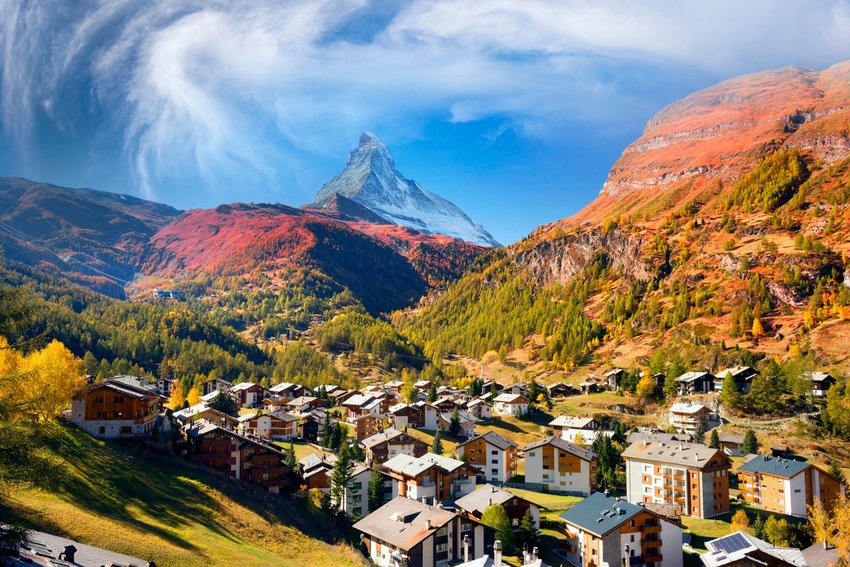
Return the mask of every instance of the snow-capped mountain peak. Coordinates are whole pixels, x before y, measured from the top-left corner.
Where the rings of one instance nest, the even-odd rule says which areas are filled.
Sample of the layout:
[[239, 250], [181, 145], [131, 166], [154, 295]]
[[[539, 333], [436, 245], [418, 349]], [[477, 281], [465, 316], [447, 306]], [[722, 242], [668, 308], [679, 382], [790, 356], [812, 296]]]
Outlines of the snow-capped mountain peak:
[[405, 178], [396, 168], [394, 160], [388, 149], [374, 134], [365, 131], [360, 137], [358, 146], [351, 153], [345, 169], [321, 188], [316, 197], [314, 206], [327, 207], [335, 195], [341, 195], [365, 207], [389, 222], [424, 232], [448, 235], [463, 240], [488, 246], [499, 245], [483, 227], [473, 221], [453, 203], [422, 188], [416, 181]]

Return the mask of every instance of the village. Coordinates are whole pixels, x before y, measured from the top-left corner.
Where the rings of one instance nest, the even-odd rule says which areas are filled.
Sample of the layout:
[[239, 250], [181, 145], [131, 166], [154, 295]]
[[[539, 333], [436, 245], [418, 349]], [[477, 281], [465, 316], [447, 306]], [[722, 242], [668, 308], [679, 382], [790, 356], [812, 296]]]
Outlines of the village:
[[[385, 567], [542, 565], [679, 567], [684, 565], [727, 566], [759, 565], [799, 567], [828, 564], [838, 553], [820, 540], [804, 547], [776, 545], [746, 530], [753, 521], [763, 526], [805, 526], [812, 512], [827, 513], [845, 494], [844, 474], [825, 463], [808, 461], [784, 447], [760, 447], [753, 432], [727, 433], [718, 395], [725, 380], [734, 380], [738, 391], [746, 392], [757, 370], [737, 366], [717, 373], [688, 372], [676, 378], [677, 396], [656, 426], [628, 427], [628, 415], [546, 413], [553, 401], [610, 396], [619, 392], [625, 369], [614, 368], [576, 384], [499, 383], [482, 378], [463, 389], [420, 380], [407, 389], [401, 380], [372, 384], [356, 391], [329, 384], [312, 389], [287, 381], [266, 388], [254, 382], [232, 383], [217, 378], [203, 383], [197, 403], [173, 411], [166, 408], [172, 383], [119, 375], [99, 382], [90, 377], [87, 389], [75, 398], [64, 418], [95, 438], [167, 447], [187, 460], [273, 494], [304, 491], [317, 508], [348, 518], [359, 550], [371, 563]], [[821, 399], [836, 380], [823, 372], [810, 373], [812, 399]], [[650, 376], [659, 390], [664, 384], [664, 375]]]

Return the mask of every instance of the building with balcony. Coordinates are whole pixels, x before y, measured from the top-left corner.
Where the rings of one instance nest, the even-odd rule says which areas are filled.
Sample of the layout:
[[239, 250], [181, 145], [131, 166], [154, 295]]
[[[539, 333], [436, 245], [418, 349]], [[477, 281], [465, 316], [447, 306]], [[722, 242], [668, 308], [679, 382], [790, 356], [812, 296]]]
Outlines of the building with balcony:
[[436, 430], [438, 426], [439, 414], [439, 409], [427, 402], [423, 401], [419, 401], [412, 404], [403, 403], [394, 405], [389, 408], [390, 417], [393, 423], [395, 428], [402, 430], [408, 427], [419, 429]]
[[720, 450], [694, 443], [678, 442], [669, 443], [644, 440], [629, 446], [622, 454], [626, 464], [626, 478], [627, 498], [630, 503], [668, 504], [676, 507], [681, 515], [705, 518], [713, 517], [729, 511], [729, 474], [731, 467], [731, 459]]
[[255, 484], [270, 492], [279, 492], [296, 489], [298, 485], [297, 475], [287, 467], [285, 454], [269, 445], [252, 440], [237, 433], [208, 423], [203, 423], [187, 430], [188, 447], [186, 453], [187, 459], [238, 480]]
[[298, 437], [298, 418], [283, 411], [276, 412], [263, 414], [249, 414], [240, 417], [238, 429], [241, 434], [254, 436], [275, 441], [287, 441]]
[[525, 415], [528, 411], [529, 400], [523, 395], [516, 393], [510, 393], [507, 392], [497, 395], [493, 400], [493, 411], [498, 414], [504, 415], [517, 416]]
[[525, 479], [528, 484], [538, 485], [544, 490], [586, 496], [591, 493], [596, 464], [596, 455], [590, 450], [553, 436], [547, 439], [533, 443], [525, 447]]
[[165, 398], [159, 394], [156, 386], [140, 378], [132, 376], [118, 376], [90, 386], [72, 400], [70, 420], [83, 430], [95, 437], [103, 439], [138, 439], [148, 437], [153, 430]]
[[518, 444], [491, 431], [460, 444], [456, 448], [457, 456], [461, 459], [483, 471], [485, 480], [504, 483], [516, 474], [517, 448]]
[[480, 473], [476, 468], [466, 462], [430, 453], [418, 457], [413, 457], [406, 455], [398, 455], [384, 463], [382, 470], [393, 479], [393, 496], [403, 496], [411, 499], [435, 503], [444, 502], [451, 502], [474, 491], [476, 486], [477, 477]]
[[669, 423], [679, 431], [688, 435], [693, 439], [696, 434], [705, 432], [719, 424], [719, 420], [716, 414], [708, 407], [702, 404], [695, 402], [686, 401], [673, 404], [669, 411]]
[[677, 394], [681, 396], [706, 393], [713, 391], [715, 377], [710, 373], [702, 371], [691, 371], [683, 374], [675, 379], [677, 390]]
[[715, 374], [713, 385], [714, 391], [718, 392], [722, 391], [724, 381], [728, 376], [733, 378], [739, 392], [744, 393], [749, 392], [752, 381], [759, 373], [756, 369], [746, 366], [736, 366], [721, 370]]
[[583, 567], [617, 566], [670, 567], [681, 567], [684, 561], [682, 546], [682, 525], [675, 521], [646, 508], [602, 493], [596, 492], [578, 503], [559, 517], [564, 522], [567, 539], [566, 557], [571, 564]]
[[472, 519], [442, 508], [435, 507], [407, 498], [397, 497], [359, 521], [353, 526], [361, 535], [361, 540], [367, 554], [373, 564], [382, 567], [428, 567], [453, 565], [466, 559], [482, 558], [493, 547], [495, 536], [494, 530]]
[[384, 463], [398, 455], [405, 455], [413, 457], [419, 457], [425, 455], [428, 450], [428, 446], [425, 442], [397, 429], [391, 428], [366, 438], [362, 442], [365, 448], [366, 459], [367, 465], [373, 462]]
[[799, 517], [807, 517], [809, 507], [819, 500], [828, 511], [845, 492], [845, 487], [841, 482], [830, 474], [806, 462], [775, 457], [756, 455], [738, 468], [738, 476], [741, 498], [745, 501], [769, 511]]

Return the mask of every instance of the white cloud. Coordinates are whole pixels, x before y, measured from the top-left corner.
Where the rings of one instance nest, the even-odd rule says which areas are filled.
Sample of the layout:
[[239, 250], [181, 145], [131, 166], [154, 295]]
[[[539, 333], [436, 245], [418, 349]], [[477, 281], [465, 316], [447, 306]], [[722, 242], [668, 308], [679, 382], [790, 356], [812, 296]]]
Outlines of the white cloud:
[[75, 81], [89, 81], [85, 89], [103, 122], [119, 132], [127, 155], [148, 197], [161, 181], [191, 174], [215, 189], [246, 176], [273, 184], [299, 175], [298, 151], [319, 154], [340, 152], [366, 127], [397, 137], [414, 136], [427, 118], [442, 114], [459, 123], [500, 115], [523, 135], [553, 139], [570, 123], [593, 123], [606, 126], [624, 118], [638, 101], [628, 78], [618, 76], [625, 68], [684, 69], [717, 77], [793, 63], [819, 67], [850, 57], [850, 12], [847, 1], [681, 2], [498, 0], [415, 0], [407, 4], [370, 42], [332, 35], [348, 18], [368, 16], [368, 1], [318, 0], [231, 0], [175, 2], [168, 0], [92, 0], [53, 10], [33, 2], [10, 2], [0, 6], [2, 58], [2, 117], [5, 133], [25, 145], [36, 105], [58, 121], [71, 119], [59, 96]]

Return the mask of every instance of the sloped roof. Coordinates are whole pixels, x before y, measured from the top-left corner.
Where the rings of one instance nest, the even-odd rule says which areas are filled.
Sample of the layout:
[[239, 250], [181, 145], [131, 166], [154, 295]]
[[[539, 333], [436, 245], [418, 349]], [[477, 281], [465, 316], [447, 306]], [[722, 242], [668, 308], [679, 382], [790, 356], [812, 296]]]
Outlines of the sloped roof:
[[560, 449], [570, 453], [586, 461], [591, 461], [596, 455], [590, 450], [569, 442], [557, 436], [553, 436], [546, 439], [532, 443], [526, 446], [524, 450], [526, 452], [547, 445], [552, 445]]
[[392, 471], [412, 477], [418, 476], [423, 472], [434, 466], [439, 467], [447, 472], [452, 472], [465, 465], [463, 461], [431, 453], [427, 453], [419, 458], [403, 454], [397, 455], [384, 463], [384, 467]]
[[683, 374], [676, 378], [675, 381], [685, 383], [691, 382], [708, 377], [709, 378], [714, 378], [710, 373], [703, 371], [691, 371]]
[[363, 440], [362, 442], [365, 447], [371, 448], [385, 442], [393, 440], [401, 436], [405, 435], [405, 433], [395, 428], [390, 428], [382, 432], [377, 433]]
[[511, 447], [518, 447], [517, 443], [502, 436], [492, 431], [489, 431], [481, 435], [475, 437], [457, 445], [459, 447], [483, 438], [488, 444], [492, 445], [501, 450], [506, 450]]
[[[807, 563], [799, 549], [778, 547], [742, 531], [738, 531], [728, 535], [705, 542], [707, 552], [699, 557], [707, 567], [721, 567], [727, 565], [737, 564], [759, 551], [791, 565], [802, 567], [807, 567]], [[757, 564], [764, 563], [755, 556]]]
[[527, 403], [528, 401], [526, 397], [519, 394], [504, 393], [500, 394], [493, 399], [494, 403]]
[[573, 428], [578, 429], [583, 429], [588, 425], [594, 422], [594, 419], [590, 417], [577, 417], [560, 415], [548, 424], [551, 427]]
[[711, 411], [708, 407], [702, 404], [694, 402], [677, 402], [672, 405], [670, 409], [670, 413], [689, 414], [694, 414], [705, 411]]
[[643, 507], [630, 503], [623, 499], [608, 496], [600, 492], [595, 492], [559, 516], [564, 521], [594, 535], [601, 537], [613, 530], [642, 512], [647, 511]]
[[[37, 531], [31, 530], [26, 533], [26, 542], [19, 547], [22, 558], [28, 560], [26, 564], [31, 564], [29, 560], [40, 561], [32, 565], [38, 565], [48, 557], [50, 557], [49, 565], [88, 566], [115, 565], [131, 567], [149, 567], [149, 562], [138, 558], [83, 544], [70, 539]], [[72, 546], [76, 548], [74, 564], [57, 559], [67, 546]]]
[[756, 456], [739, 467], [739, 471], [764, 474], [785, 478], [791, 478], [802, 472], [812, 465], [806, 462], [769, 456]]
[[514, 498], [528, 502], [532, 504], [531, 502], [509, 491], [494, 485], [486, 484], [480, 486], [474, 491], [455, 501], [455, 505], [459, 508], [474, 514], [482, 514], [489, 506], [499, 504], [504, 504]]
[[343, 402], [342, 406], [350, 406], [359, 407], [365, 405], [374, 399], [374, 395], [362, 394], [355, 394]]
[[426, 505], [414, 500], [399, 496], [387, 503], [356, 523], [353, 527], [357, 530], [377, 540], [383, 541], [403, 550], [410, 550], [422, 541], [431, 536], [455, 517], [455, 513], [447, 510]]
[[720, 451], [701, 444], [684, 442], [640, 441], [631, 445], [623, 451], [622, 458], [628, 458], [696, 467], [701, 469], [716, 455], [726, 461], [729, 459]]

